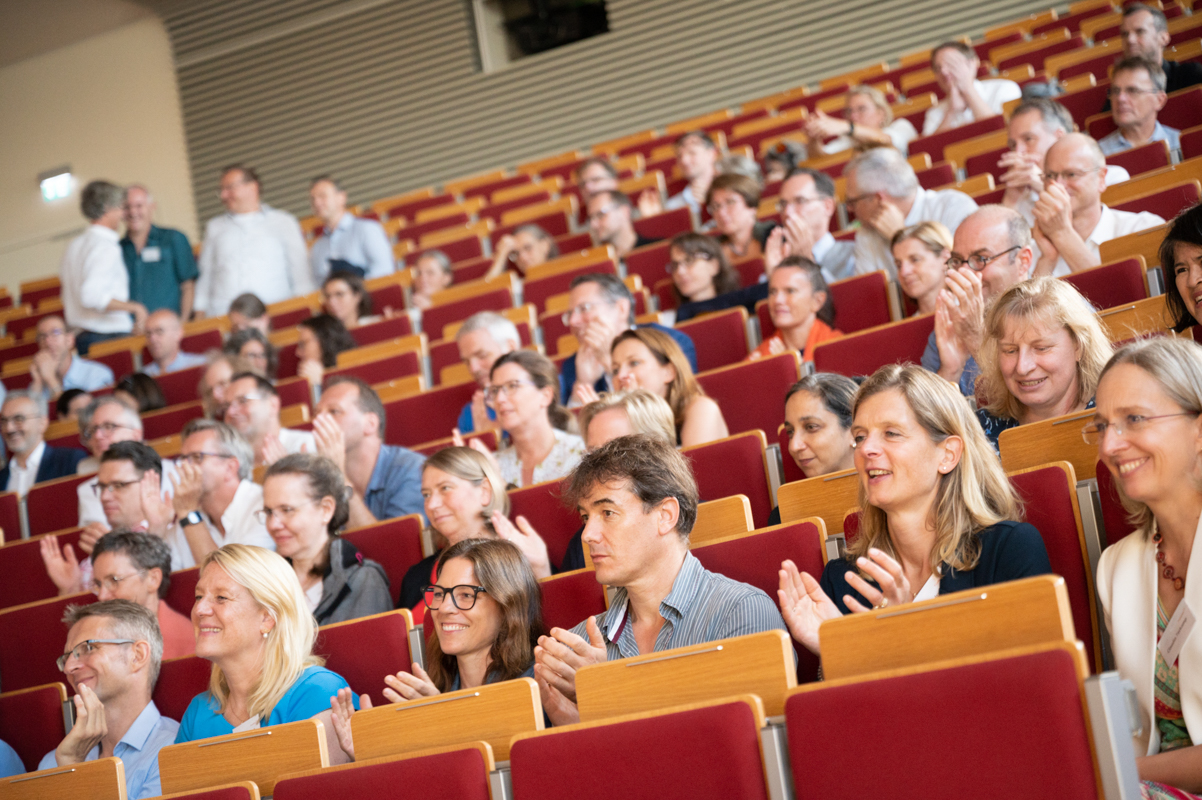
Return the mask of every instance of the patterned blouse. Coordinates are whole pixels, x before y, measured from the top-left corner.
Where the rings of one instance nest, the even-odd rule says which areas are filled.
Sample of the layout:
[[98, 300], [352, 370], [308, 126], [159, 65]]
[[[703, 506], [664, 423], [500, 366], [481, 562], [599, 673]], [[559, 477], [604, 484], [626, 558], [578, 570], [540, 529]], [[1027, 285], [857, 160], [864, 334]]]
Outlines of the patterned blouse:
[[[582, 437], [554, 428], [555, 444], [547, 457], [534, 468], [532, 484], [566, 477], [576, 466], [586, 451]], [[502, 478], [508, 487], [522, 488], [522, 465], [515, 448], [511, 446], [498, 452], [496, 457], [500, 468]]]
[[[1154, 699], [1155, 723], [1160, 737], [1159, 752], [1166, 752], [1192, 746], [1193, 742], [1184, 722], [1180, 700], [1177, 662], [1168, 665], [1158, 646], [1155, 652], [1154, 687]], [[1197, 796], [1169, 786], [1144, 780], [1141, 784], [1141, 797], [1156, 800], [1194, 800]], [[1159, 597], [1157, 601], [1157, 642], [1161, 638], [1169, 621], [1169, 617]]]

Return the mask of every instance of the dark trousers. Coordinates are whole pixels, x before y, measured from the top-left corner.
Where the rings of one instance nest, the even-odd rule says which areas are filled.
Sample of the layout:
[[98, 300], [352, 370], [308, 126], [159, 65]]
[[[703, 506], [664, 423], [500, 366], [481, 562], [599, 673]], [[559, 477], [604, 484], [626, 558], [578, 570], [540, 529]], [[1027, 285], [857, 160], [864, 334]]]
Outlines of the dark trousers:
[[86, 356], [92, 344], [107, 340], [125, 337], [131, 335], [128, 333], [98, 333], [90, 331], [79, 331], [75, 337], [76, 349], [80, 356]]

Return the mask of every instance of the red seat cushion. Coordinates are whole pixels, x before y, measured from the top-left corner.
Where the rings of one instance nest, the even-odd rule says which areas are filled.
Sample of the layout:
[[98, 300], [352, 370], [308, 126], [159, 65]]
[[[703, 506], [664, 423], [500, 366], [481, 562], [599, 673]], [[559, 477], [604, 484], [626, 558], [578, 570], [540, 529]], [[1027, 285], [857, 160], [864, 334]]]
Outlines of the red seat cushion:
[[871, 374], [886, 363], [919, 363], [933, 328], [933, 315], [928, 314], [920, 317], [914, 317], [852, 336], [824, 343], [815, 348], [814, 357], [815, 369], [820, 372], [834, 372], [852, 377]]
[[383, 521], [376, 524], [345, 531], [342, 536], [357, 548], [364, 557], [381, 564], [389, 578], [390, 590], [394, 605], [399, 601], [401, 582], [408, 570], [423, 559], [421, 539], [422, 521], [418, 515], [407, 516]]
[[94, 476], [90, 474], [65, 477], [32, 485], [26, 500], [29, 527], [31, 537], [78, 526], [79, 516], [77, 486]]
[[[752, 430], [775, 431], [784, 420], [783, 397], [788, 388], [801, 377], [796, 353], [784, 353], [772, 357], [701, 373], [697, 377], [705, 392], [719, 404], [731, 434]], [[755, 387], [751, 393], [747, 387]]]
[[602, 614], [606, 611], [605, 593], [604, 586], [597, 582], [595, 574], [592, 570], [576, 570], [541, 581], [543, 619], [548, 629], [555, 627], [570, 629], [591, 616]]
[[486, 764], [480, 751], [474, 747], [428, 755], [358, 765], [353, 769], [323, 771], [318, 774], [281, 780], [275, 784], [273, 797], [277, 800], [326, 800], [330, 798], [375, 798], [396, 797], [402, 786], [405, 797], [426, 798], [455, 798], [459, 800], [490, 800], [489, 777]]
[[891, 322], [889, 275], [882, 270], [841, 280], [828, 285], [835, 310], [835, 327], [845, 333], [852, 333]]
[[439, 388], [385, 403], [385, 408], [387, 419], [385, 437], [386, 443], [410, 446], [450, 436], [463, 406], [469, 402], [477, 387], [473, 381], [461, 384]]
[[152, 699], [163, 716], [170, 719], [181, 719], [189, 704], [196, 695], [208, 690], [212, 667], [212, 663], [196, 655], [162, 661], [159, 678], [152, 695]]
[[693, 340], [696, 349], [698, 370], [703, 371], [740, 362], [748, 356], [745, 311], [740, 307], [711, 314], [679, 324], [676, 329], [686, 334]]
[[720, 440], [686, 448], [682, 451], [689, 461], [698, 486], [699, 496], [703, 502], [740, 494], [746, 495], [750, 503], [754, 522], [757, 527], [766, 525], [773, 503], [766, 467], [764, 434], [760, 431], [748, 431]]
[[576, 508], [569, 508], [563, 501], [561, 495], [561, 485], [559, 481], [549, 481], [509, 491], [512, 520], [520, 515], [525, 517], [546, 542], [549, 560], [554, 566], [562, 563], [570, 540], [583, 524]]
[[27, 771], [34, 771], [45, 754], [55, 750], [66, 734], [63, 714], [62, 693], [65, 688], [61, 682], [39, 687], [28, 691], [0, 694], [0, 739], [10, 744], [19, 756]]
[[436, 305], [422, 312], [422, 329], [430, 339], [443, 339], [443, 329], [449, 324], [462, 321], [480, 311], [500, 311], [513, 306], [513, 297], [508, 289], [502, 288], [460, 300]]
[[[62, 681], [62, 673], [57, 669], [56, 660], [62, 654], [68, 629], [61, 623], [66, 606], [73, 604], [85, 605], [96, 601], [96, 596], [89, 594], [62, 596], [36, 603], [0, 611], [0, 640], [20, 645], [0, 648], [0, 675], [6, 692]], [[45, 573], [39, 558], [38, 569], [44, 578]], [[4, 575], [13, 575], [6, 570]]]
[[1063, 280], [1071, 284], [1097, 309], [1106, 309], [1147, 298], [1148, 294], [1141, 262], [1138, 258], [1131, 258], [1064, 276]]
[[[40, 553], [41, 540], [20, 540], [18, 530], [14, 539], [0, 549], [0, 575], [5, 576], [0, 582], [0, 609], [36, 602], [55, 597], [58, 593], [57, 588], [47, 575]], [[80, 530], [76, 528], [57, 536], [56, 545], [60, 552], [67, 546], [71, 546], [78, 561], [82, 561], [87, 557], [78, 546]], [[7, 675], [0, 673], [6, 691], [12, 688], [7, 684]], [[72, 509], [77, 511], [78, 503], [72, 491]]]
[[394, 674], [399, 671], [411, 672], [414, 659], [410, 651], [407, 628], [402, 613], [388, 612], [320, 628], [313, 652], [326, 658], [326, 667], [345, 678], [355, 694], [369, 694], [375, 707], [388, 703], [383, 693], [385, 687], [384, 676]]

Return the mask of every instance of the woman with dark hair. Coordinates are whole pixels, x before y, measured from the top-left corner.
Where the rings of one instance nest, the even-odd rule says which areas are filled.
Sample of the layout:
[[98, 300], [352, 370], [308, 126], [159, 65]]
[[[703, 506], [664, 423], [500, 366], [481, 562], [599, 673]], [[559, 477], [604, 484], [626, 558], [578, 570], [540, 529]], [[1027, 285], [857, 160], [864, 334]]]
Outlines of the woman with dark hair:
[[248, 328], [231, 334], [223, 346], [223, 352], [233, 357], [241, 359], [249, 370], [263, 375], [271, 380], [275, 379], [278, 368], [278, 352], [275, 347], [261, 331], [256, 328]]
[[74, 388], [65, 390], [55, 402], [58, 421], [78, 419], [80, 412], [91, 403], [93, 396], [82, 389]]
[[[393, 704], [509, 680], [533, 677], [534, 647], [546, 630], [542, 619], [540, 587], [524, 555], [511, 543], [494, 539], [466, 539], [446, 549], [439, 558], [434, 579], [423, 592], [436, 633], [427, 641], [427, 670], [414, 662], [411, 670], [385, 676], [384, 696]], [[342, 750], [353, 755], [350, 718], [355, 713], [352, 690], [346, 688], [332, 700], [333, 720]], [[360, 709], [371, 709], [370, 697], [360, 696]]]
[[297, 374], [307, 380], [311, 385], [320, 386], [324, 374], [324, 370], [336, 366], [338, 354], [358, 345], [341, 322], [329, 314], [321, 314], [304, 320], [297, 325], [298, 335], [296, 353], [299, 363]]
[[113, 395], [117, 397], [138, 410], [140, 414], [165, 408], [168, 404], [162, 391], [154, 378], [144, 373], [138, 372], [123, 377], [114, 388]]
[[322, 288], [323, 307], [326, 313], [339, 321], [347, 330], [381, 319], [372, 316], [373, 304], [372, 297], [365, 285], [363, 279], [351, 273], [339, 272], [331, 275], [324, 280]]
[[756, 180], [738, 173], [725, 173], [717, 176], [711, 184], [706, 200], [706, 206], [713, 219], [719, 242], [731, 261], [762, 255], [768, 235], [776, 225], [771, 222], [759, 222], [757, 216], [761, 190]]
[[672, 240], [669, 251], [670, 260], [666, 268], [672, 279], [678, 304], [709, 300], [740, 288], [739, 274], [730, 266], [723, 249], [716, 239], [707, 235], [692, 232], [679, 235]]
[[801, 352], [802, 361], [812, 361], [814, 348], [820, 343], [842, 337], [843, 333], [835, 329], [835, 309], [820, 267], [810, 260], [801, 256], [791, 256], [784, 259], [773, 271], [768, 282], [768, 295], [769, 313], [776, 330], [775, 334], [761, 343], [747, 359], [754, 360], [792, 350]]
[[1166, 291], [1166, 303], [1174, 323], [1174, 331], [1183, 332], [1202, 322], [1202, 203], [1184, 212], [1173, 220], [1160, 248], [1159, 258], [1163, 270], [1174, 279], [1175, 290]]
[[435, 294], [451, 286], [455, 280], [450, 258], [440, 250], [430, 250], [419, 256], [413, 268], [413, 279], [411, 287], [410, 303], [413, 307], [424, 310], [430, 308]]
[[352, 544], [337, 535], [349, 517], [348, 491], [345, 478], [333, 462], [321, 456], [299, 453], [282, 457], [268, 468], [263, 487], [263, 509], [255, 513], [275, 542], [277, 553], [289, 561], [300, 583], [310, 610], [320, 625], [345, 621], [392, 610], [388, 578], [382, 566], [364, 557]]
[[574, 418], [560, 402], [558, 374], [553, 363], [539, 353], [528, 350], [519, 350], [502, 355], [494, 364], [490, 373], [490, 387], [485, 391], [486, 401], [496, 410], [498, 423], [509, 436], [510, 446], [495, 455], [502, 478], [507, 485], [519, 487], [566, 476], [579, 461], [585, 450], [582, 438], [567, 431]]

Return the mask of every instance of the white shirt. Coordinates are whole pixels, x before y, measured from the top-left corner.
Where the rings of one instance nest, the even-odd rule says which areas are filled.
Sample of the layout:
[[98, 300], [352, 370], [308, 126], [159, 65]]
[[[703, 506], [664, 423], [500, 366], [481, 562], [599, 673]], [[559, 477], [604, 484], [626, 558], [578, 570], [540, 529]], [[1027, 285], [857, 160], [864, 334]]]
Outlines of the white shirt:
[[[1003, 79], [982, 80], [974, 80], [974, 87], [994, 115], [1002, 114], [1004, 103], [1020, 98], [1023, 94], [1017, 83]], [[941, 102], [928, 109], [924, 117], [923, 136], [931, 135], [939, 128], [948, 112], [949, 98], [944, 98]], [[971, 107], [966, 104], [963, 110], [955, 114], [952, 127], [960, 127], [976, 120]]]
[[[900, 151], [903, 155], [908, 155], [908, 144], [918, 137], [918, 132], [907, 118], [898, 118], [885, 127], [884, 131], [889, 137], [893, 147]], [[821, 146], [821, 152], [829, 154], [851, 149], [857, 142], [850, 136], [842, 135]]]
[[108, 227], [92, 224], [87, 230], [68, 245], [60, 266], [61, 292], [64, 318], [68, 326], [74, 326], [96, 333], [130, 333], [134, 327], [131, 315], [124, 311], [103, 311], [112, 300], [125, 302], [129, 301], [129, 280], [120, 246], [118, 233]]
[[[906, 228], [924, 221], [938, 221], [944, 224], [953, 235], [960, 223], [978, 208], [976, 202], [966, 194], [953, 189], [925, 190], [919, 186], [912, 206], [904, 221]], [[865, 274], [878, 270], [885, 270], [892, 281], [897, 281], [896, 270], [889, 243], [879, 233], [863, 225], [856, 234], [854, 252], [855, 274]]]
[[199, 262], [199, 274], [195, 294], [195, 307], [212, 317], [226, 314], [232, 301], [241, 294], [251, 292], [266, 304], [313, 292], [314, 284], [301, 229], [295, 217], [288, 213], [263, 204], [259, 211], [243, 214], [223, 214], [210, 220], [207, 226]]
[[280, 441], [288, 455], [303, 452], [313, 454], [317, 453], [316, 443], [314, 434], [310, 431], [281, 428], [280, 433]]
[[[84, 527], [94, 522], [98, 522], [107, 526], [108, 522], [103, 507], [94, 487], [98, 482], [98, 475], [87, 480], [77, 486], [77, 494], [79, 513], [79, 526]], [[161, 485], [161, 491], [164, 496], [173, 491], [172, 479], [177, 473], [173, 459], [162, 459], [163, 474]], [[90, 462], [97, 463], [97, 468], [90, 470], [94, 472], [98, 469], [98, 463], [90, 456], [81, 463]]]
[[828, 230], [812, 247], [813, 260], [821, 267], [824, 278], [828, 283], [846, 278], [855, 276], [854, 241], [836, 240]]
[[[255, 518], [254, 513], [263, 507], [262, 487], [248, 480], [242, 480], [234, 496], [221, 517], [221, 524], [225, 532], [224, 537], [206, 516], [204, 520], [215, 545], [219, 547], [232, 543], [260, 546], [275, 551], [275, 544], [263, 525]], [[173, 569], [186, 569], [197, 565], [181, 525], [174, 529], [167, 541], [171, 545]]]
[[[1113, 210], [1103, 204], [1101, 215], [1097, 224], [1085, 242], [1094, 258], [1100, 258], [1099, 245], [1104, 242], [1163, 224], [1165, 220], [1159, 216], [1148, 212], [1133, 213]], [[1057, 261], [1052, 273], [1054, 277], [1061, 277], [1070, 274], [1072, 270], [1061, 256]]]
[[20, 466], [15, 456], [8, 462], [9, 474], [7, 491], [16, 492], [20, 498], [24, 498], [35, 481], [46, 447], [43, 440], [28, 457], [24, 469]]
[[[1015, 205], [1014, 210], [1021, 214], [1032, 229], [1035, 225], [1033, 210], [1039, 196], [1037, 192], [1031, 191]], [[1107, 187], [1130, 180], [1130, 174], [1124, 167], [1113, 165], [1108, 165], [1105, 177], [1105, 183]], [[1036, 247], [1036, 256], [1039, 251]]]

